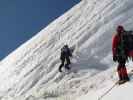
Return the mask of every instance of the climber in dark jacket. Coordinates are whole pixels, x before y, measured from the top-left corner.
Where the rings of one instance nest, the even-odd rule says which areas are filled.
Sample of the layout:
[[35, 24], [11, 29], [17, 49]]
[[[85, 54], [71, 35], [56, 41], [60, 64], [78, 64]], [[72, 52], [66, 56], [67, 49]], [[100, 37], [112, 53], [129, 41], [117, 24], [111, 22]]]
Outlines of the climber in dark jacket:
[[[61, 65], [59, 67], [59, 71], [62, 72], [62, 70], [61, 70], [63, 66], [65, 67], [65, 68], [69, 70], [70, 69], [69, 65], [71, 64], [70, 57], [72, 57], [72, 54], [70, 48], [69, 49], [68, 45], [64, 45], [62, 49], [61, 47], [61, 56], [60, 54]], [[65, 66], [64, 65], [65, 62], [66, 63]]]

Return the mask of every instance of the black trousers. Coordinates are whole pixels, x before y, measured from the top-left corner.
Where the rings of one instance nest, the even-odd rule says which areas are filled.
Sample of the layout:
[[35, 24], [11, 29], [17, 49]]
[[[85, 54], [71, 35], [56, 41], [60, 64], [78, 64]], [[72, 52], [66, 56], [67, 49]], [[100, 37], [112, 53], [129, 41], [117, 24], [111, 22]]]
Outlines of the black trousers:
[[[69, 57], [65, 57], [64, 59], [61, 59], [61, 63], [59, 67], [59, 70], [60, 72], [63, 66], [67, 69], [70, 69], [69, 64], [71, 64], [70, 59]], [[66, 64], [64, 63], [66, 62]], [[64, 65], [65, 64], [65, 67]]]
[[126, 63], [126, 59], [122, 59], [118, 61], [118, 65], [117, 70], [119, 78], [119, 80], [129, 80], [128, 73], [127, 75], [127, 70], [125, 65]]

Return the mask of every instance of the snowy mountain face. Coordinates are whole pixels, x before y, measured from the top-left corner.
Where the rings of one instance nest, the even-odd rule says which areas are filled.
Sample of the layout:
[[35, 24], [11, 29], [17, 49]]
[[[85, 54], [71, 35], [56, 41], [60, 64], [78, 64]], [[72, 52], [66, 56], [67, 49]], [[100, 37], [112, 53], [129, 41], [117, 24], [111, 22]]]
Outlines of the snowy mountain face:
[[[0, 64], [0, 96], [1, 100], [97, 100], [104, 92], [110, 88], [118, 78], [116, 72], [116, 64], [113, 63], [112, 58], [111, 46], [112, 36], [115, 31], [117, 25], [122, 24], [128, 30], [133, 29], [133, 0], [82, 0], [82, 1], [41, 31], [35, 36], [20, 47], [3, 60]], [[64, 44], [68, 44], [70, 46], [76, 46], [73, 56], [72, 61], [71, 68], [71, 72], [67, 73], [64, 68], [62, 73], [58, 72], [58, 68], [60, 64], [59, 55], [60, 57], [60, 49]], [[113, 89], [115, 94], [105, 96], [102, 100], [128, 100], [130, 99], [125, 99], [127, 96], [132, 97], [132, 95], [126, 95], [121, 97], [120, 92], [125, 90], [127, 94], [128, 92], [130, 86], [133, 90], [132, 83], [129, 83], [122, 88], [121, 87]], [[133, 64], [129, 63], [128, 65]], [[130, 92], [133, 92], [131, 89]], [[121, 93], [124, 94], [124, 92]]]

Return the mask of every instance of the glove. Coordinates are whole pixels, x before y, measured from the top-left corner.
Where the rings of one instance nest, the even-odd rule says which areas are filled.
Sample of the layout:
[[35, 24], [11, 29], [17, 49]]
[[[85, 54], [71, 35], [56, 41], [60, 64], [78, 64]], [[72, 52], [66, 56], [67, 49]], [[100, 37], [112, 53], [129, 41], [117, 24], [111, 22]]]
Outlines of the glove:
[[113, 61], [116, 62], [117, 60], [117, 56], [113, 56]]

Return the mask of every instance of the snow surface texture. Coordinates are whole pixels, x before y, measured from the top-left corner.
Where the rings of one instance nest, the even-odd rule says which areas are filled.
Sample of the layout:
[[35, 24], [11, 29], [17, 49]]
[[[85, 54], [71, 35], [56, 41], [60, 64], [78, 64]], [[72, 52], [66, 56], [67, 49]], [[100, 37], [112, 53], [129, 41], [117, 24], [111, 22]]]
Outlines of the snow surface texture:
[[[66, 13], [53, 22], [48, 26], [31, 39], [21, 46], [7, 57], [0, 63], [0, 99], [3, 100], [98, 100], [118, 79], [116, 71], [116, 64], [114, 64], [112, 60], [111, 45], [112, 36], [115, 31], [116, 26], [120, 24], [124, 25], [127, 30], [133, 29], [133, 0], [83, 0], [71, 9]], [[114, 87], [111, 91], [100, 100], [131, 100], [133, 97], [132, 93], [133, 91], [133, 84], [131, 80], [130, 82], [123, 85]], [[72, 61], [72, 71], [67, 73], [59, 73], [58, 69], [60, 62], [59, 58], [60, 54], [60, 49], [64, 44], [68, 44], [70, 46], [76, 46], [73, 56]], [[131, 61], [128, 66], [132, 66]], [[129, 67], [128, 70], [131, 68]]]

